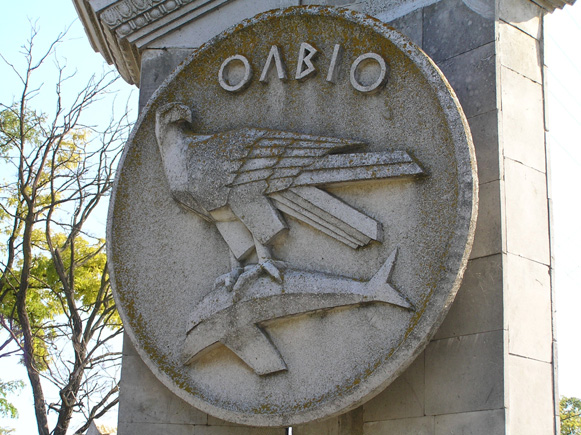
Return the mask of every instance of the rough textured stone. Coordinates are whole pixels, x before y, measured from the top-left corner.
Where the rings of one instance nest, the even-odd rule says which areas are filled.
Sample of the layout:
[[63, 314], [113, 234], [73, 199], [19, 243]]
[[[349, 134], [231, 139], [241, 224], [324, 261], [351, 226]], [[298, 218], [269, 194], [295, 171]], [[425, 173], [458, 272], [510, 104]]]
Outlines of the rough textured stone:
[[535, 359], [551, 363], [552, 357], [552, 335], [550, 278], [548, 267], [530, 260], [509, 253], [506, 257], [506, 269], [507, 319], [509, 335], [509, 345], [508, 350], [512, 354]]
[[199, 431], [192, 425], [176, 425], [161, 423], [162, 424], [152, 423], [142, 423], [126, 422], [120, 421], [117, 429], [117, 433], [127, 435], [158, 435], [162, 434], [181, 435], [198, 435]]
[[137, 354], [129, 340], [125, 336], [124, 345], [124, 355], [122, 371], [119, 421], [130, 423], [157, 423], [161, 422], [175, 424], [207, 424], [208, 418], [206, 414], [190, 406], [171, 392], [156, 379]]
[[507, 359], [509, 381], [508, 386], [508, 407], [509, 413], [508, 424], [510, 433], [525, 433], [529, 435], [542, 435], [554, 433], [554, 420], [553, 405], [554, 401], [552, 385], [553, 384], [551, 364], [511, 355]]
[[389, 22], [424, 8], [439, 1], [440, 0], [394, 0], [387, 2], [383, 0], [368, 0], [359, 2], [363, 7], [363, 12], [370, 14], [385, 22]]
[[[541, 53], [531, 43], [533, 38], [539, 39], [541, 34], [540, 8], [528, 0], [501, 0], [497, 2], [499, 20], [512, 25], [502, 29], [495, 53], [499, 74], [493, 78], [499, 90], [498, 109], [482, 112], [493, 100], [476, 88], [476, 82], [462, 83], [462, 69], [456, 66], [455, 60], [469, 59], [461, 65], [469, 68], [482, 65], [472, 61], [477, 58], [472, 51], [483, 53], [494, 38], [490, 25], [473, 24], [467, 17], [477, 14], [457, 0], [438, 7], [449, 16], [433, 20], [436, 0], [369, 0], [346, 6], [373, 13], [394, 26], [420, 44], [427, 37], [431, 49], [443, 56], [439, 64], [444, 67], [454, 66], [446, 71], [466, 111], [479, 114], [469, 119], [476, 150], [481, 188], [481, 213], [489, 213], [479, 221], [476, 258], [470, 261], [464, 282], [446, 320], [437, 334], [438, 338], [454, 337], [494, 330], [505, 320], [506, 349], [498, 364], [504, 364], [507, 376], [500, 370], [494, 372], [502, 379], [493, 379], [490, 370], [474, 375], [473, 383], [457, 382], [448, 372], [445, 391], [437, 398], [443, 409], [448, 401], [458, 405], [458, 397], [486, 382], [490, 384], [502, 383], [508, 401], [502, 409], [438, 415], [434, 417], [420, 417], [419, 399], [424, 393], [417, 392], [418, 401], [412, 400], [411, 390], [418, 391], [424, 382], [424, 370], [419, 370], [417, 361], [383, 393], [364, 405], [366, 415], [373, 413], [373, 419], [395, 419], [390, 422], [373, 421], [365, 423], [365, 433], [384, 434], [447, 433], [478, 434], [513, 433], [556, 433], [546, 418], [552, 413], [546, 401], [552, 397], [545, 387], [552, 382], [544, 364], [529, 358], [546, 359], [546, 344], [537, 343], [537, 338], [545, 336], [544, 321], [533, 322], [538, 314], [542, 320], [546, 309], [542, 304], [546, 296], [536, 278], [543, 283], [545, 266], [520, 257], [529, 243], [542, 255], [545, 244], [538, 249], [539, 221], [538, 207], [520, 199], [521, 195], [528, 196], [529, 179], [520, 180], [508, 161], [508, 178], [504, 180], [504, 161], [499, 162], [499, 153], [544, 172], [538, 156], [543, 157], [542, 124], [529, 109], [539, 107], [539, 100], [530, 100], [540, 87], [525, 75], [535, 77], [535, 63]], [[191, 433], [192, 425], [151, 425], [123, 423], [123, 416], [134, 407], [123, 407], [129, 396], [122, 396], [119, 433], [125, 435], [154, 433], [177, 434]], [[337, 434], [340, 416], [299, 427], [305, 434]], [[507, 240], [516, 235], [522, 239], [522, 253], [505, 255], [504, 265], [500, 252], [506, 251]], [[134, 379], [146, 389], [149, 369], [129, 361], [128, 368], [134, 370]], [[235, 424], [208, 416], [208, 426], [219, 426], [220, 433], [236, 433]], [[525, 216], [529, 213], [536, 215], [534, 228], [530, 229], [513, 212], [517, 209]], [[469, 368], [476, 364], [472, 357], [491, 362], [489, 354], [482, 351], [479, 355], [468, 354]], [[509, 214], [498, 205], [507, 185]], [[424, 34], [423, 24], [424, 7], [431, 5], [425, 27], [433, 33]], [[457, 361], [458, 346], [450, 345], [453, 364]], [[242, 428], [244, 434], [262, 433], [263, 429]], [[532, 355], [518, 360], [514, 355], [508, 360], [509, 353]], [[507, 290], [504, 307], [502, 293], [496, 302], [494, 294]], [[192, 36], [191, 43], [196, 43], [196, 31], [180, 32]], [[443, 355], [439, 361], [445, 369], [449, 363]], [[123, 354], [136, 356], [130, 345]], [[444, 38], [440, 39], [434, 31], [438, 25]], [[529, 327], [536, 331], [534, 337], [526, 334]], [[145, 77], [151, 72], [143, 70], [142, 91]], [[173, 46], [172, 36], [165, 39], [168, 45]], [[213, 21], [212, 14], [206, 14], [203, 19]], [[152, 89], [162, 76], [158, 76], [152, 82]], [[144, 243], [142, 250], [151, 249], [151, 245]], [[522, 302], [531, 294], [539, 296]], [[402, 418], [412, 413], [418, 418]], [[452, 50], [445, 43], [452, 39]], [[529, 58], [522, 58], [523, 47]], [[481, 30], [486, 35], [471, 35]], [[504, 49], [502, 66], [499, 57]], [[483, 0], [484, 7], [493, 3]], [[533, 230], [538, 237], [529, 237]], [[480, 2], [469, 2], [473, 7]], [[450, 77], [455, 70], [457, 78]]]
[[477, 159], [479, 181], [481, 185], [500, 179], [500, 159], [498, 145], [498, 124], [499, 112], [494, 110], [471, 118], [470, 117], [469, 122], [474, 142]]
[[505, 191], [507, 232], [506, 236], [507, 252], [515, 254], [548, 265], [550, 260], [548, 225], [548, 207], [545, 174], [518, 163], [509, 159], [505, 159]]
[[441, 63], [440, 67], [456, 93], [459, 99], [465, 114], [469, 119], [473, 117], [496, 109], [496, 80], [495, 43], [490, 43], [461, 54]]
[[541, 29], [543, 10], [536, 4], [532, 1], [528, 0], [499, 0], [499, 18], [504, 21], [514, 26], [538, 40], [541, 40], [542, 33]]
[[141, 111], [150, 98], [153, 93], [162, 83], [165, 79], [186, 57], [192, 53], [193, 49], [147, 49], [142, 54], [142, 60], [141, 67], [143, 71], [140, 82], [139, 105], [139, 110]]
[[282, 8], [299, 5], [297, 0], [262, 0], [253, 2], [239, 1], [221, 2], [220, 7], [213, 10], [211, 19], [206, 19], [207, 17], [203, 15], [199, 15], [199, 19], [195, 26], [189, 26], [175, 27], [150, 43], [147, 48], [162, 48], [166, 47], [187, 48], [198, 47], [230, 27], [236, 25], [244, 19], [253, 17], [258, 14], [277, 8]]
[[462, 285], [446, 318], [436, 334], [435, 339], [447, 338], [503, 329], [503, 315], [504, 311], [503, 290], [503, 272], [502, 255], [498, 254], [470, 260], [464, 277]]
[[[437, 62], [448, 59], [494, 41], [495, 37], [494, 10], [494, 0], [485, 0], [481, 2], [475, 1], [449, 0], [436, 3], [424, 9], [423, 48], [429, 56]], [[470, 8], [472, 4], [482, 6]]]
[[499, 41], [500, 61], [502, 65], [507, 67], [538, 83], [542, 83], [542, 65], [539, 41], [529, 35], [514, 27], [503, 22], [499, 22]]
[[263, 428], [243, 427], [239, 426], [235, 427], [227, 426], [200, 426], [196, 425], [194, 429], [194, 435], [286, 435], [286, 429], [282, 428]]
[[423, 14], [422, 9], [418, 9], [401, 17], [389, 22], [389, 24], [409, 38], [420, 47], [423, 45]]
[[494, 181], [479, 186], [479, 204], [481, 208], [478, 218], [473, 248], [471, 254], [471, 259], [487, 256], [500, 253], [502, 249], [501, 218], [500, 209], [500, 182]]
[[426, 382], [426, 415], [436, 415], [502, 408], [504, 404], [503, 347], [503, 330], [434, 341], [426, 348], [425, 364]]
[[293, 427], [293, 435], [363, 435], [363, 409], [360, 407], [349, 412], [333, 418], [321, 421]]
[[434, 417], [427, 416], [425, 417], [411, 418], [377, 422], [369, 422], [364, 424], [364, 435], [383, 435], [387, 434], [392, 435], [408, 435], [412, 434], [417, 435], [434, 435]]
[[506, 433], [505, 428], [505, 409], [444, 415], [436, 416], [435, 421], [435, 435], [503, 435]]
[[[147, 106], [125, 151], [111, 211], [108, 245], [118, 306], [139, 353], [158, 378], [184, 400], [216, 416], [243, 424], [275, 426], [308, 421], [338, 413], [377, 393], [411, 362], [437, 327], [459, 284], [474, 228], [475, 170], [467, 124], [446, 84], [425, 55], [389, 27], [351, 12], [314, 8], [300, 8], [282, 13], [266, 14], [205, 46], [175, 72]], [[252, 180], [269, 185], [252, 184], [245, 177], [260, 177], [260, 171], [279, 171], [286, 161], [301, 174]], [[324, 153], [314, 162], [268, 154], [289, 149]], [[333, 65], [335, 41], [343, 41], [344, 54], [336, 78], [326, 72]], [[326, 149], [348, 150], [357, 146], [368, 150], [332, 155]], [[242, 74], [225, 68], [237, 58]], [[354, 68], [361, 56], [373, 60]], [[339, 226], [349, 237], [329, 232]], [[360, 38], [345, 41], [342, 36], [355, 33]], [[282, 219], [276, 209], [297, 219]], [[373, 70], [386, 59], [390, 67]], [[287, 64], [288, 76], [277, 62]], [[321, 54], [310, 61], [315, 49]]]
[[364, 422], [424, 416], [424, 392], [425, 388], [424, 381], [424, 353], [421, 353], [416, 359], [393, 383], [380, 394], [363, 405], [364, 414], [363, 418]]
[[502, 115], [502, 133], [505, 156], [511, 159], [542, 172], [546, 171], [544, 132], [544, 107], [542, 86], [511, 70], [503, 67], [501, 71]]

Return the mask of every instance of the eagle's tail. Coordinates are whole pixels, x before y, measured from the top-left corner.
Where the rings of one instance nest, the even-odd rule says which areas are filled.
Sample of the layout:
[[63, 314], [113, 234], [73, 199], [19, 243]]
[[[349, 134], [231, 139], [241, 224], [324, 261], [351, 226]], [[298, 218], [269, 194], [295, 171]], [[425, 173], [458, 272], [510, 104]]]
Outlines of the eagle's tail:
[[382, 228], [380, 223], [355, 209], [331, 195], [315, 187], [298, 187], [269, 195], [278, 209], [285, 213], [298, 219], [303, 222], [308, 224], [343, 243], [353, 248], [367, 245], [371, 240], [381, 241], [382, 235]]
[[[418, 176], [425, 172], [405, 151], [392, 151], [390, 152], [376, 152], [326, 155], [304, 169], [292, 180], [278, 180], [293, 185], [286, 190], [272, 191], [269, 195], [279, 210], [306, 223], [353, 248], [367, 245], [372, 240], [381, 241], [382, 231], [380, 223], [314, 186], [342, 182], [400, 177]], [[275, 189], [276, 185], [271, 179], [271, 188]]]

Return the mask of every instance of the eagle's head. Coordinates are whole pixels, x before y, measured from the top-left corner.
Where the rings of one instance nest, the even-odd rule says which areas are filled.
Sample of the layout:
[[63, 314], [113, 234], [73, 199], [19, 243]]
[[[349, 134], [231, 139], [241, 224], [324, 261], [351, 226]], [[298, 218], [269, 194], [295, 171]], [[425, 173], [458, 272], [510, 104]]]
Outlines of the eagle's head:
[[167, 132], [169, 126], [173, 124], [186, 123], [190, 124], [192, 121], [192, 113], [189, 107], [182, 103], [176, 102], [172, 102], [158, 108], [156, 112], [156, 117], [155, 132], [157, 140], [160, 145], [163, 143], [163, 139]]

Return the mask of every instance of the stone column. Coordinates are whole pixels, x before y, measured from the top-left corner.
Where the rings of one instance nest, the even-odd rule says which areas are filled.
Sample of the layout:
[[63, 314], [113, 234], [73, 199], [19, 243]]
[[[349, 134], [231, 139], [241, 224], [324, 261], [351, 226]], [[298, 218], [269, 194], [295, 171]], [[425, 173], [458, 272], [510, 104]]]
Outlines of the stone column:
[[[479, 182], [479, 212], [475, 242], [463, 284], [443, 324], [425, 350], [391, 386], [364, 405], [341, 416], [293, 428], [294, 435], [393, 434], [416, 434], [437, 435], [464, 433], [488, 435], [503, 434], [558, 434], [558, 397], [555, 386], [555, 344], [552, 321], [551, 260], [544, 117], [543, 14], [565, 4], [554, 0], [424, 0], [396, 1], [368, 0], [359, 2], [329, 1], [325, 3], [352, 7], [390, 23], [416, 43], [438, 64], [457, 94], [470, 125], [477, 154]], [[197, 411], [174, 396], [152, 375], [126, 339], [124, 349], [118, 434], [284, 434], [286, 430], [235, 426]], [[223, 29], [260, 11], [301, 3], [296, 1], [224, 2], [224, 7], [193, 20], [133, 49], [134, 58], [139, 61], [140, 76], [125, 68], [125, 76], [140, 84], [140, 107], [144, 106], [159, 84], [192, 50]]]
[[[293, 433], [301, 435], [326, 433], [403, 434], [437, 434], [466, 433], [487, 435], [515, 433], [540, 434], [558, 433], [558, 400], [555, 371], [555, 341], [552, 323], [551, 265], [543, 91], [543, 9], [529, 0], [473, 1], [444, 0], [395, 19], [391, 23], [421, 46], [441, 68], [457, 94], [470, 124], [477, 154], [479, 181], [479, 215], [474, 246], [463, 284], [445, 321], [422, 355], [386, 390], [352, 413], [363, 417], [354, 428], [344, 429], [345, 416], [297, 428]], [[380, 17], [390, 17], [388, 11]]]

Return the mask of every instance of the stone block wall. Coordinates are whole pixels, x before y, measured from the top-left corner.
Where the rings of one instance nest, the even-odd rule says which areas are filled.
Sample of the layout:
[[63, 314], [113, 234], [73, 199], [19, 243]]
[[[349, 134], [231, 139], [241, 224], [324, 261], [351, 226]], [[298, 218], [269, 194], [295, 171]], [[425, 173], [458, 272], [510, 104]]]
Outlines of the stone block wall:
[[[406, 34], [438, 64], [456, 92], [470, 124], [477, 156], [479, 180], [479, 213], [474, 246], [462, 286], [443, 324], [426, 349], [392, 385], [364, 405], [339, 417], [294, 428], [293, 435], [402, 434], [442, 435], [469, 433], [475, 435], [518, 434], [557, 434], [555, 412], [554, 337], [552, 323], [551, 265], [545, 142], [542, 41], [542, 10], [529, 0], [420, 0], [387, 2], [370, 0], [360, 2], [330, 1], [376, 15]], [[285, 434], [285, 429], [262, 429], [231, 425], [195, 410], [174, 396], [152, 376], [126, 340], [123, 363], [119, 434]], [[188, 47], [187, 28], [176, 35], [168, 35], [161, 46], [143, 51], [140, 102], [141, 108], [167, 75], [183, 60], [206, 33], [191, 30]], [[271, 0], [263, 5], [266, 10], [273, 6]], [[298, 3], [277, 1], [277, 6]]]

